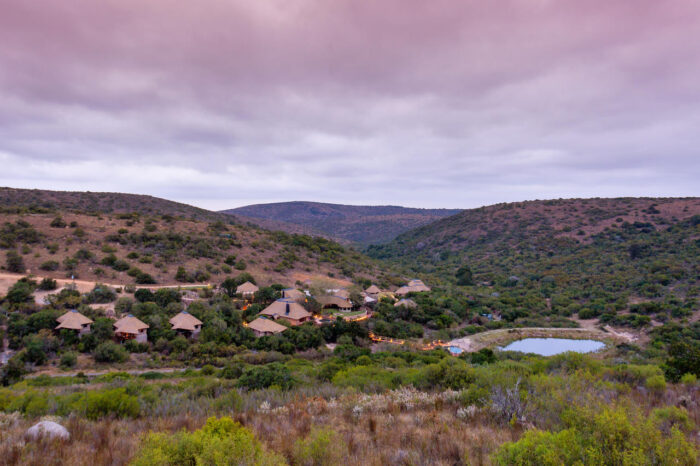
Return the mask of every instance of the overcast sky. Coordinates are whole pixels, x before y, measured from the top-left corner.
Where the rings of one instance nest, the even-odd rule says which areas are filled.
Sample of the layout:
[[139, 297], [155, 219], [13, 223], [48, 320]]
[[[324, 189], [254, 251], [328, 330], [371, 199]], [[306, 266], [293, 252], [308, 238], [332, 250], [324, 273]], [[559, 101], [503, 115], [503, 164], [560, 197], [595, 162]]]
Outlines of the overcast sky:
[[681, 196], [700, 195], [700, 2], [691, 0], [98, 0], [0, 0], [0, 185], [14, 187], [144, 193], [219, 210], [259, 202], [309, 200], [355, 204], [393, 204], [422, 207], [472, 207], [499, 202], [546, 198], [636, 195]]

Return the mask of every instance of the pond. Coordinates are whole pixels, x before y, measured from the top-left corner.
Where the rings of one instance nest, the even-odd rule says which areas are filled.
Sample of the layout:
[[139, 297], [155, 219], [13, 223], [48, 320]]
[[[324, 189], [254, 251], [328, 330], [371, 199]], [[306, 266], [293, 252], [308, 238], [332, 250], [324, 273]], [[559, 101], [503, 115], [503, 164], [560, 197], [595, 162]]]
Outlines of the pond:
[[457, 355], [462, 353], [464, 351], [462, 348], [455, 346], [451, 346], [447, 349], [449, 350], [451, 354]]
[[605, 347], [605, 343], [594, 340], [584, 340], [556, 338], [527, 338], [510, 343], [510, 344], [500, 349], [506, 351], [516, 351], [524, 353], [532, 353], [544, 356], [550, 356], [570, 351], [581, 353], [588, 353], [597, 351]]

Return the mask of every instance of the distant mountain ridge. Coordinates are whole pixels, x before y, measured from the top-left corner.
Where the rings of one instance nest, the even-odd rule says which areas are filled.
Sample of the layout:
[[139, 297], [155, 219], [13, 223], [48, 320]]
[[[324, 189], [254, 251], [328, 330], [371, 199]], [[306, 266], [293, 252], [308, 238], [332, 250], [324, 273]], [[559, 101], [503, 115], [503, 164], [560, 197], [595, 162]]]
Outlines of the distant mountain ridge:
[[268, 222], [275, 222], [276, 227], [289, 232], [296, 232], [302, 226], [308, 234], [316, 233], [333, 238], [363, 244], [379, 244], [389, 242], [399, 234], [460, 212], [460, 209], [432, 209], [410, 208], [398, 206], [359, 206], [300, 201], [250, 205], [221, 212], [241, 216], [253, 221], [258, 220], [260, 225], [268, 228], [272, 226]]

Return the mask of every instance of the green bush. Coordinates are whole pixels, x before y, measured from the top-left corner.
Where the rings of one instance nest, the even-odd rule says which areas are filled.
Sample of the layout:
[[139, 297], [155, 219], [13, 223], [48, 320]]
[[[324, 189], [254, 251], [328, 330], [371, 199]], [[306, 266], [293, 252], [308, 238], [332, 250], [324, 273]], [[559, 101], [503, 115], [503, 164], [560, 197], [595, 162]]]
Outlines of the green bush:
[[75, 353], [71, 352], [66, 352], [61, 355], [60, 362], [60, 367], [65, 369], [74, 367], [77, 363], [77, 356]]
[[596, 414], [579, 410], [570, 413], [569, 427], [559, 432], [528, 431], [519, 441], [503, 444], [494, 455], [494, 463], [501, 465], [576, 465], [585, 464], [608, 465], [636, 465], [669, 464], [693, 466], [697, 464], [697, 450], [674, 425], [668, 433], [662, 432], [655, 420], [646, 418], [640, 414], [621, 407], [619, 408], [606, 408]]
[[270, 466], [287, 464], [281, 456], [267, 450], [254, 436], [250, 431], [228, 417], [223, 417], [219, 419], [209, 418], [202, 429], [192, 432], [181, 431], [173, 435], [168, 435], [161, 433], [153, 433], [146, 436], [133, 462], [133, 466], [178, 465], [231, 465], [242, 466], [265, 465]]
[[295, 385], [295, 381], [292, 376], [288, 368], [278, 363], [272, 363], [264, 366], [251, 368], [245, 371], [243, 375], [237, 380], [237, 385], [242, 388], [246, 388], [251, 390], [268, 388], [274, 386], [283, 389], [290, 389]]
[[320, 428], [313, 428], [307, 438], [298, 440], [295, 444], [293, 452], [293, 456], [296, 464], [306, 466], [334, 466], [342, 463], [347, 454], [347, 445], [341, 436], [333, 430]]
[[94, 357], [97, 362], [123, 362], [127, 360], [129, 356], [126, 350], [121, 346], [112, 342], [104, 342], [97, 346], [93, 354]]
[[91, 420], [97, 420], [105, 417], [128, 418], [132, 418], [137, 417], [140, 413], [140, 406], [137, 397], [132, 395], [127, 394], [125, 388], [117, 388], [101, 391], [87, 391], [77, 400], [72, 405], [72, 410], [80, 412], [87, 418]]
[[53, 260], [49, 260], [42, 263], [39, 267], [40, 270], [47, 271], [55, 271], [59, 269], [61, 264], [57, 261]]

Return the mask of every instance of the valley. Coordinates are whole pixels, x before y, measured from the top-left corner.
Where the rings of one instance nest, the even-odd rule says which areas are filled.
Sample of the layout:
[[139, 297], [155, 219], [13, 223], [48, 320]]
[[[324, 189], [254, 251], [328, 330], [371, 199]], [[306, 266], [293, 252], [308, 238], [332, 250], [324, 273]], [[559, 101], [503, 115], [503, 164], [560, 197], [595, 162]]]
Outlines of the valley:
[[[25, 432], [37, 420], [57, 420], [71, 432], [70, 442], [41, 441], [53, 463], [148, 464], [158, 454], [171, 463], [195, 441], [207, 443], [245, 436], [244, 446], [268, 464], [512, 464], [522, 448], [534, 441], [557, 465], [584, 448], [588, 463], [599, 453], [599, 430], [613, 416], [627, 434], [614, 448], [654, 459], [659, 448], [673, 464], [696, 464], [700, 407], [697, 402], [700, 348], [700, 202], [696, 199], [609, 199], [533, 201], [462, 211], [408, 231], [380, 244], [338, 243], [326, 236], [268, 230], [245, 220], [149, 198], [121, 207], [121, 197], [96, 193], [47, 194], [48, 203], [22, 192], [0, 203], [0, 327], [3, 344], [0, 366], [0, 455], [13, 463], [40, 464], [48, 458], [19, 443]], [[502, 350], [508, 344], [534, 338], [599, 341], [602, 349], [589, 353], [567, 352], [551, 356]], [[574, 446], [560, 447], [549, 435], [574, 437]], [[338, 218], [337, 231], [345, 231], [347, 219]]]

